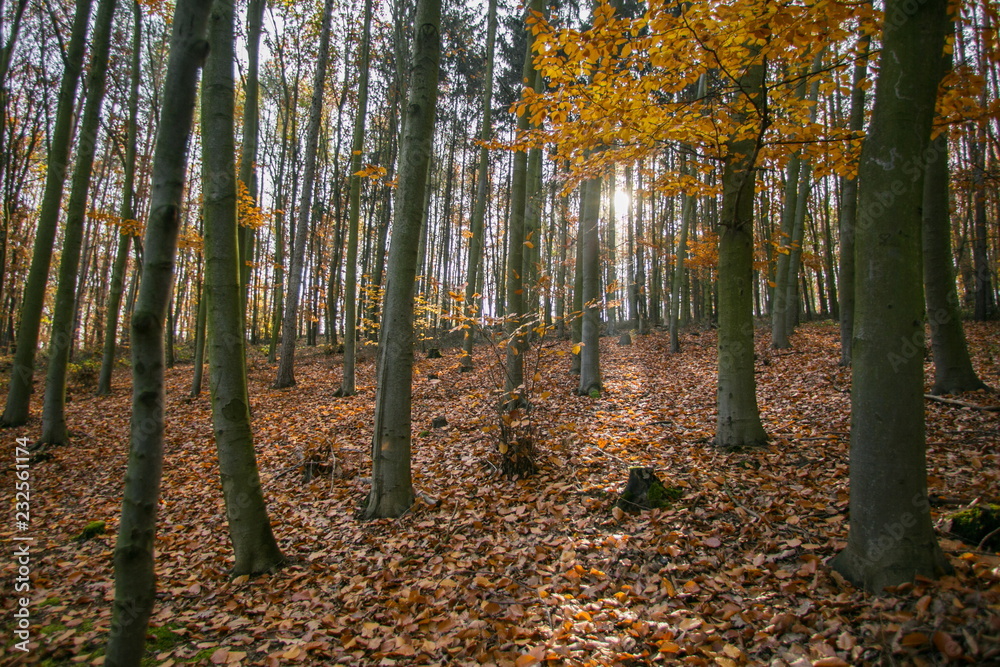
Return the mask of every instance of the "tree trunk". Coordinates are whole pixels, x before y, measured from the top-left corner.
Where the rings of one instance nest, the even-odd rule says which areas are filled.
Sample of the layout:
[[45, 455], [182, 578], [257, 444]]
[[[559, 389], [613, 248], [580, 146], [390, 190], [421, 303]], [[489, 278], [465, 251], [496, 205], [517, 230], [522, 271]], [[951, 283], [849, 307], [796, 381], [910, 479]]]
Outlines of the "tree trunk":
[[370, 54], [370, 40], [372, 9], [372, 0], [365, 0], [363, 31], [358, 64], [359, 76], [357, 109], [351, 147], [350, 187], [348, 205], [348, 240], [346, 258], [346, 272], [344, 292], [344, 348], [342, 382], [336, 396], [350, 396], [355, 394], [355, 371], [357, 328], [357, 264], [360, 208], [362, 156], [367, 109]]
[[482, 99], [482, 117], [479, 136], [481, 142], [477, 172], [475, 201], [472, 214], [468, 254], [467, 279], [464, 300], [466, 322], [463, 323], [463, 351], [461, 359], [461, 369], [466, 372], [473, 369], [472, 355], [475, 332], [474, 321], [481, 309], [481, 296], [477, 296], [477, 286], [481, 271], [485, 221], [490, 178], [489, 167], [489, 151], [486, 145], [492, 135], [492, 106], [494, 49], [497, 24], [497, 0], [489, 0], [488, 5], [487, 32], [487, 56]]
[[24, 289], [14, 357], [5, 408], [0, 423], [5, 426], [19, 426], [27, 421], [34, 376], [34, 367], [46, 287], [61, 206], [64, 185], [69, 162], [75, 100], [80, 76], [83, 66], [87, 30], [92, 0], [77, 0], [69, 44], [64, 57], [64, 70], [59, 93], [57, 109], [46, 162], [46, 181], [36, 229], [31, 265]]
[[200, 396], [202, 389], [205, 358], [207, 319], [207, 301], [203, 276], [198, 286], [198, 301], [195, 325], [195, 332], [193, 362], [194, 366], [190, 396], [195, 397]]
[[[719, 227], [718, 294], [718, 410], [715, 445], [727, 448], [766, 444], [767, 437], [762, 425], [756, 398], [756, 385], [754, 371], [753, 286], [753, 219], [755, 184], [755, 165], [760, 146], [760, 135], [749, 138], [737, 138], [728, 144], [722, 183], [723, 199]], [[740, 114], [745, 118], [750, 114], [759, 115], [763, 91], [764, 67], [758, 63], [748, 67], [738, 83], [748, 99], [742, 101], [757, 108]], [[764, 118], [754, 119], [762, 135]]]
[[[681, 304], [681, 295], [682, 287], [685, 281], [685, 265], [688, 231], [696, 215], [695, 206], [696, 201], [695, 197], [685, 193], [682, 197], [681, 225], [677, 244], [676, 259], [671, 291], [669, 319], [670, 353], [680, 353], [679, 333]], [[685, 168], [685, 159], [682, 155], [682, 172], [688, 173]]]
[[330, 26], [332, 18], [333, 0], [325, 0], [317, 63], [313, 84], [309, 123], [307, 130], [305, 161], [301, 197], [293, 247], [291, 266], [289, 271], [281, 338], [281, 355], [275, 388], [286, 388], [294, 385], [294, 359], [300, 298], [304, 272], [306, 242], [309, 234], [319, 135], [322, 115], [323, 98], [329, 54]]
[[847, 547], [832, 562], [832, 566], [852, 583], [873, 592], [922, 577], [936, 578], [950, 567], [936, 540], [929, 510], [926, 481], [923, 375], [924, 309], [921, 274], [921, 227], [922, 177], [911, 173], [913, 165], [919, 165], [928, 143], [934, 113], [947, 14], [945, 0], [929, 0], [914, 10], [902, 0], [887, 0], [880, 68], [871, 123], [860, 166], [859, 215], [856, 240], [857, 275], [853, 359], [850, 471], [850, 521]]
[[[240, 156], [239, 179], [246, 188], [247, 194], [255, 207], [258, 203], [258, 186], [256, 170], [259, 130], [259, 48], [265, 5], [265, 0], [249, 0], [247, 8], [247, 39], [245, 48], [247, 53], [247, 70], [245, 82], [242, 146]], [[256, 226], [252, 224], [242, 224], [239, 229], [239, 265], [243, 320], [245, 330], [247, 310], [251, 293], [250, 287], [252, 272]]]
[[66, 222], [62, 246], [54, 315], [52, 323], [43, 410], [41, 443], [63, 445], [68, 443], [69, 436], [65, 413], [67, 368], [74, 341], [73, 328], [76, 310], [76, 291], [91, 178], [100, 128], [100, 121], [110, 49], [110, 36], [117, 0], [101, 0], [97, 12], [92, 40], [92, 53], [88, 77], [86, 98], [80, 128], [80, 138], [69, 201], [66, 210]]
[[424, 198], [433, 140], [440, 53], [440, 0], [419, 0], [414, 28], [414, 42], [405, 120], [405, 134], [401, 146], [399, 179], [388, 264], [382, 325], [380, 334], [372, 457], [373, 461], [372, 484], [364, 512], [366, 519], [401, 516], [413, 503], [413, 494], [410, 464], [411, 454], [411, 408], [413, 353], [413, 296], [417, 265], [416, 251], [424, 214]]
[[602, 388], [599, 351], [600, 347], [600, 310], [601, 306], [600, 277], [601, 272], [598, 229], [600, 214], [602, 179], [598, 177], [586, 181], [582, 193], [581, 209], [578, 240], [582, 248], [582, 265], [576, 268], [582, 275], [582, 290], [581, 294], [582, 308], [581, 320], [580, 379], [577, 391], [578, 395], [599, 396]]
[[954, 394], [985, 388], [972, 366], [964, 332], [958, 298], [952, 257], [950, 231], [948, 156], [948, 132], [944, 132], [931, 143], [932, 150], [924, 177], [922, 220], [923, 278], [926, 291], [926, 311], [930, 326], [935, 373], [932, 394]]
[[238, 249], [237, 186], [234, 165], [235, 150], [234, 85], [232, 69], [235, 58], [233, 0], [214, 0], [209, 30], [210, 51], [205, 67], [201, 101], [203, 149], [202, 175], [204, 206], [205, 297], [208, 304], [208, 336], [213, 428], [217, 448], [230, 535], [235, 554], [234, 574], [255, 574], [275, 569], [283, 559], [272, 532], [255, 457], [250, 419], [245, 356], [244, 301], [242, 297]]
[[135, 175], [138, 123], [138, 96], [141, 73], [142, 10], [138, 0], [133, 0], [132, 4], [134, 25], [128, 109], [129, 117], [124, 165], [124, 182], [120, 214], [122, 227], [118, 236], [119, 243], [113, 265], [107, 304], [104, 347], [97, 394], [101, 396], [110, 394], [112, 375], [117, 347], [118, 329], [125, 276], [132, 236], [131, 227], [134, 223]]
[[194, 0], [178, 0], [173, 18], [171, 46], [152, 174], [152, 198], [144, 245], [145, 255], [140, 291], [131, 325], [133, 388], [130, 452], [123, 495], [121, 519], [114, 554], [115, 597], [105, 663], [110, 667], [138, 667], [146, 648], [146, 631], [155, 600], [154, 543], [163, 454], [164, 408], [164, 368], [163, 327], [173, 274], [186, 169], [187, 146], [193, 120], [199, 68], [208, 50], [204, 32], [211, 4]]
[[[846, 366], [851, 364], [854, 319], [855, 295], [855, 231], [857, 219], [858, 178], [854, 177], [841, 179], [841, 199], [839, 225], [840, 262], [838, 278], [840, 289], [840, 315], [841, 365]], [[859, 136], [864, 126], [865, 114], [865, 90], [862, 85], [867, 76], [867, 63], [869, 52], [870, 36], [866, 34], [861, 39], [859, 49], [861, 54], [854, 67], [849, 128], [853, 135]]]

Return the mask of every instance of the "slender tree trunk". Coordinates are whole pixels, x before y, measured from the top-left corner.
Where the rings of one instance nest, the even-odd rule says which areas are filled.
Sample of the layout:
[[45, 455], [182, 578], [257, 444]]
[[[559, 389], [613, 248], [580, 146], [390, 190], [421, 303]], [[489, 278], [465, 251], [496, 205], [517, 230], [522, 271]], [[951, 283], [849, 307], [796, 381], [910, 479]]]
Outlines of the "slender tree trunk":
[[205, 296], [208, 304], [208, 337], [213, 423], [230, 536], [235, 554], [234, 574], [253, 574], [271, 570], [281, 564], [283, 559], [272, 532], [261, 485], [253, 444], [246, 373], [243, 315], [245, 302], [242, 298], [238, 249], [237, 188], [235, 169], [235, 120], [233, 64], [235, 58], [233, 0], [214, 0], [209, 29], [210, 52], [206, 62], [201, 103], [203, 150], [202, 176], [204, 203]]
[[602, 184], [602, 178], [594, 178], [586, 181], [582, 193], [581, 210], [578, 241], [581, 245], [582, 265], [577, 267], [582, 276], [582, 287], [581, 300], [582, 304], [580, 354], [580, 380], [577, 390], [578, 395], [598, 396], [602, 388], [599, 351], [600, 347], [600, 310], [601, 306], [600, 277], [599, 227]]
[[355, 373], [357, 326], [357, 276], [358, 244], [362, 179], [361, 172], [367, 110], [370, 54], [370, 40], [372, 13], [372, 0], [365, 0], [363, 31], [358, 64], [359, 76], [357, 109], [351, 147], [350, 187], [348, 203], [348, 235], [344, 297], [344, 348], [342, 382], [336, 396], [350, 396], [355, 394]]
[[[855, 235], [857, 219], [858, 178], [854, 177], [841, 179], [841, 199], [839, 227], [840, 262], [838, 278], [840, 289], [840, 315], [841, 365], [846, 366], [851, 364], [854, 319], [855, 293]], [[867, 79], [867, 64], [869, 52], [870, 36], [866, 35], [861, 38], [859, 49], [860, 55], [854, 67], [849, 128], [853, 135], [859, 136], [864, 126], [865, 114], [865, 90], [862, 84]]]
[[146, 632], [155, 597], [154, 544], [163, 455], [164, 410], [164, 368], [163, 327], [173, 274], [186, 170], [187, 145], [193, 123], [198, 71], [207, 52], [205, 33], [210, 4], [196, 0], [178, 0], [173, 18], [171, 45], [153, 167], [151, 207], [144, 241], [145, 257], [141, 287], [131, 325], [133, 388], [130, 449], [122, 505], [122, 512], [114, 554], [115, 596], [105, 664], [111, 667], [138, 667], [146, 648]]
[[[728, 143], [723, 178], [723, 200], [719, 228], [718, 297], [718, 412], [715, 443], [721, 447], [754, 446], [764, 444], [767, 438], [761, 422], [756, 396], [754, 369], [753, 286], [753, 222], [756, 160], [760, 147], [760, 136], [735, 140]], [[748, 67], [740, 81], [740, 87], [748, 97], [744, 102], [758, 108], [743, 115], [759, 114], [763, 96], [764, 65], [755, 64]], [[754, 122], [762, 125], [764, 118], [756, 118]]]
[[494, 51], [497, 22], [497, 0], [489, 0], [488, 5], [487, 30], [487, 56], [482, 99], [482, 115], [479, 138], [482, 143], [479, 149], [479, 159], [477, 171], [475, 201], [472, 214], [468, 254], [467, 279], [464, 300], [466, 321], [463, 325], [464, 330], [463, 349], [461, 360], [461, 371], [466, 372], [471, 371], [473, 367], [472, 356], [475, 333], [474, 319], [480, 314], [482, 299], [477, 290], [481, 269], [487, 199], [490, 179], [489, 166], [489, 150], [485, 144], [489, 141], [492, 135], [492, 104]]
[[60, 263], [54, 315], [52, 323], [42, 421], [41, 443], [59, 445], [68, 444], [69, 436], [65, 413], [67, 369], [71, 350], [74, 344], [73, 327], [75, 317], [77, 283], [90, 185], [97, 145], [110, 49], [110, 36], [117, 0], [100, 0], [92, 40], [92, 54], [88, 77], [86, 98], [80, 128], [80, 138], [70, 197], [66, 211], [66, 221]]
[[[685, 266], [688, 231], [696, 214], [695, 207], [696, 197], [684, 193], [682, 201], [681, 224], [677, 245], [675, 270], [673, 278], [670, 305], [669, 322], [670, 348], [671, 353], [680, 353], [679, 333], [681, 304], [681, 295], [682, 287], [685, 281]], [[684, 167], [682, 161], [682, 172]]]
[[947, 17], [945, 0], [928, 0], [914, 10], [902, 0], [887, 0], [880, 65], [871, 124], [861, 160], [857, 249], [856, 319], [854, 327], [850, 469], [850, 521], [847, 547], [832, 560], [832, 566], [852, 583], [875, 593], [922, 576], [933, 578], [951, 569], [935, 538], [927, 495], [923, 383], [924, 309], [921, 269], [921, 225], [922, 179], [909, 173], [927, 148], [934, 112]]
[[200, 396], [202, 389], [205, 358], [207, 319], [207, 301], [203, 276], [198, 286], [198, 302], [195, 326], [194, 366], [190, 396], [195, 397]]
[[[505, 402], [511, 407], [523, 403], [523, 398], [519, 393], [523, 384], [523, 353], [525, 338], [523, 330], [525, 311], [523, 268], [524, 264], [525, 220], [527, 202], [528, 170], [528, 154], [520, 149], [513, 155], [513, 172], [511, 184], [510, 211], [507, 235], [506, 310], [508, 341], [506, 350], [505, 371]], [[529, 35], [526, 44], [522, 68], [522, 81], [533, 82], [535, 77], [532, 48], [533, 38], [526, 24]], [[517, 119], [517, 133], [522, 134], [528, 130], [530, 123], [529, 115], [526, 109]], [[540, 0], [532, 0], [527, 8], [526, 20], [531, 13], [542, 13], [542, 4]]]
[[309, 231], [317, 157], [318, 141], [322, 114], [323, 98], [329, 54], [330, 28], [334, 0], [325, 0], [317, 64], [314, 80], [309, 123], [307, 132], [305, 161], [301, 197], [288, 282], [281, 336], [281, 355], [275, 388], [294, 386], [294, 359], [300, 298], [304, 272], [306, 243]]
[[27, 422], [34, 377], [34, 367], [46, 287], [61, 206], [64, 185], [69, 162], [75, 100], [83, 65], [87, 31], [92, 0], [77, 0], [69, 45], [64, 57], [64, 70], [59, 93], [57, 109], [46, 162], [46, 181], [36, 229], [31, 264], [22, 297], [22, 306], [5, 410], [0, 420], [0, 425], [19, 426]]
[[107, 304], [104, 347], [97, 392], [99, 396], [110, 394], [112, 375], [117, 347], [118, 329], [125, 276], [133, 231], [130, 227], [134, 224], [135, 175], [138, 123], [138, 97], [141, 74], [142, 12], [139, 0], [133, 0], [132, 5], [134, 26], [133, 33], [129, 99], [128, 104], [129, 122], [126, 139], [123, 192], [120, 213], [122, 227], [118, 236], [119, 242], [113, 265]]
[[[256, 165], [259, 137], [259, 48], [265, 5], [265, 0], [249, 0], [247, 8], [247, 70], [245, 80], [245, 98], [244, 102], [242, 146], [240, 155], [239, 180], [244, 184], [247, 194], [255, 207], [258, 203], [258, 187]], [[241, 224], [239, 231], [239, 259], [240, 283], [242, 294], [244, 329], [249, 305], [256, 227], [251, 224]]]
[[949, 198], [948, 149], [948, 137], [945, 131], [932, 142], [929, 161], [924, 176], [922, 219], [923, 278], [925, 287], [926, 311], [930, 326], [935, 373], [932, 394], [953, 394], [985, 388], [985, 384], [978, 377], [972, 365], [966, 342], [957, 292], [951, 247], [951, 232]]
[[414, 42], [405, 120], [406, 133], [401, 144], [399, 179], [388, 265], [382, 326], [380, 334], [372, 457], [373, 461], [372, 485], [364, 512], [366, 518], [401, 516], [413, 503], [413, 494], [410, 464], [411, 454], [411, 407], [413, 352], [413, 296], [417, 265], [416, 251], [424, 214], [424, 198], [433, 140], [440, 53], [440, 0], [419, 0], [414, 28]]

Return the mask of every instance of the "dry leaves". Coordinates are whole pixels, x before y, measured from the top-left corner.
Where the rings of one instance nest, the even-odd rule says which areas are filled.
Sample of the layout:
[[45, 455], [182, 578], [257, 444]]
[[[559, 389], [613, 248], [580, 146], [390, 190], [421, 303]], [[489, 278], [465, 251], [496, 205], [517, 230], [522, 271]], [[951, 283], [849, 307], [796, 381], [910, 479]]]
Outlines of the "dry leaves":
[[[374, 381], [371, 362], [359, 364], [358, 396], [333, 398], [339, 379], [339, 358], [304, 351], [293, 390], [276, 391], [267, 387], [273, 373], [256, 350], [250, 353], [252, 407], [260, 468], [276, 533], [291, 564], [276, 574], [228, 579], [231, 562], [206, 397], [186, 399], [191, 366], [170, 370], [166, 461], [157, 543], [159, 601], [151, 626], [150, 664], [259, 665], [502, 665], [571, 664], [818, 665], [983, 663], [1000, 658], [1000, 559], [940, 535], [957, 573], [938, 582], [921, 581], [880, 599], [861, 594], [825, 566], [846, 538], [849, 371], [839, 367], [834, 326], [824, 323], [800, 327], [791, 352], [766, 354], [766, 335], [759, 336], [758, 396], [773, 445], [763, 451], [724, 454], [709, 445], [714, 425], [714, 332], [689, 331], [681, 355], [669, 356], [663, 333], [638, 338], [629, 348], [601, 340], [605, 393], [599, 400], [571, 395], [577, 380], [566, 373], [567, 358], [554, 356], [541, 381], [549, 395], [534, 411], [542, 439], [537, 476], [512, 483], [496, 475], [489, 459], [493, 451], [481, 429], [493, 418], [485, 372], [459, 373], [457, 356], [419, 361], [414, 382], [414, 476], [419, 502], [401, 519], [360, 524], [354, 515], [365, 493]], [[32, 598], [33, 650], [27, 657], [3, 647], [0, 661], [101, 664], [113, 591], [111, 559], [128, 443], [128, 392], [120, 387], [110, 399], [74, 394], [69, 410], [75, 443], [32, 469], [32, 533], [37, 539]], [[937, 518], [975, 500], [998, 501], [997, 414], [928, 402], [929, 480]], [[683, 497], [665, 509], [630, 516], [612, 508], [631, 465], [654, 466], [665, 483], [682, 489]], [[317, 442], [331, 443], [341, 474], [303, 484], [299, 475], [280, 475]], [[983, 380], [998, 387], [997, 325], [969, 325], [969, 339]], [[109, 533], [79, 544], [73, 537], [91, 520], [107, 520]], [[2, 437], [37, 436], [37, 420]], [[0, 558], [0, 577], [11, 582], [14, 562]], [[964, 397], [977, 404], [997, 404], [996, 393]], [[9, 624], [13, 600], [5, 595], [3, 623]], [[449, 426], [432, 429], [432, 420], [443, 415]]]

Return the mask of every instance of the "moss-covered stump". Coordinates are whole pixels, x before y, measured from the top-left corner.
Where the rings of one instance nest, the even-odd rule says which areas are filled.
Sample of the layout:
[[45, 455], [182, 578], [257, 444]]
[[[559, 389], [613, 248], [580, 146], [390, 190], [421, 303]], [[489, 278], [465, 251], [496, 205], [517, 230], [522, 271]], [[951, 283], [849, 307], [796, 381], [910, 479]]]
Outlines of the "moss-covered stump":
[[632, 512], [665, 507], [682, 495], [682, 490], [674, 487], [667, 487], [659, 480], [651, 467], [634, 466], [629, 468], [629, 477], [625, 488], [616, 504], [621, 509]]
[[106, 525], [104, 521], [93, 521], [88, 524], [78, 535], [73, 538], [75, 541], [82, 542], [90, 539], [98, 535], [105, 533]]
[[1000, 551], [1000, 505], [987, 504], [973, 506], [958, 512], [951, 517], [951, 525], [950, 532], [957, 536], [965, 542], [974, 546], [979, 546], [988, 535], [986, 542], [982, 544], [983, 548], [995, 551]]

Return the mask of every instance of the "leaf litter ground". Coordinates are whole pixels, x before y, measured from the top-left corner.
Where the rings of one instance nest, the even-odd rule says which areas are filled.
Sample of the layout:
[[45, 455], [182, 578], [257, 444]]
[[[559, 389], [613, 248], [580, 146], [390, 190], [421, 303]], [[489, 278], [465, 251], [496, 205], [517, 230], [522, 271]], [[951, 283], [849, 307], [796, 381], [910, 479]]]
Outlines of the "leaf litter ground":
[[[531, 478], [511, 482], [495, 474], [495, 443], [481, 430], [496, 419], [487, 372], [460, 373], [455, 353], [418, 361], [414, 380], [413, 465], [418, 503], [401, 519], [359, 523], [356, 513], [367, 489], [374, 380], [371, 360], [360, 364], [357, 396], [336, 399], [341, 358], [303, 349], [293, 389], [271, 390], [274, 370], [257, 350], [250, 353], [251, 397], [257, 453], [274, 529], [290, 564], [274, 574], [233, 578], [207, 395], [189, 400], [190, 365], [169, 370], [165, 464], [157, 538], [158, 599], [150, 630], [147, 664], [580, 665], [694, 664], [701, 665], [997, 664], [1000, 659], [1000, 557], [955, 540], [946, 517], [963, 506], [1000, 500], [997, 413], [927, 401], [928, 476], [940, 541], [957, 573], [938, 581], [920, 581], [881, 598], [864, 595], [831, 571], [825, 562], [845, 544], [848, 506], [849, 372], [839, 366], [836, 328], [827, 323], [801, 326], [790, 352], [771, 352], [765, 332], [756, 338], [759, 403], [772, 444], [765, 449], [727, 454], [713, 447], [715, 332], [689, 330], [681, 354], [670, 356], [664, 333], [638, 337], [630, 347], [602, 339], [603, 395], [598, 399], [571, 395], [576, 383], [565, 356], [545, 361], [538, 389], [551, 394], [535, 402], [540, 471]], [[32, 650], [26, 654], [12, 648], [14, 593], [5, 588], [1, 664], [100, 664], [110, 621], [113, 546], [128, 444], [129, 394], [124, 373], [113, 396], [101, 399], [72, 387], [69, 413], [75, 440], [32, 467]], [[613, 510], [631, 464], [649, 466], [683, 495], [668, 508], [632, 515]], [[970, 347], [982, 379], [1000, 387], [1000, 338], [996, 324], [969, 326]], [[335, 475], [305, 484], [294, 466], [308, 452], [329, 442], [336, 458]], [[81, 543], [72, 539], [95, 520], [107, 521], [107, 533]], [[1000, 403], [996, 393], [974, 392], [957, 398], [983, 407]], [[39, 435], [38, 415], [25, 427], [4, 432], [7, 441]], [[17, 565], [10, 555], [0, 561], [0, 578], [11, 587]], [[12, 458], [1, 478], [6, 498], [13, 498]], [[13, 505], [2, 536], [13, 536]], [[446, 417], [448, 426], [432, 428], [436, 417]]]

